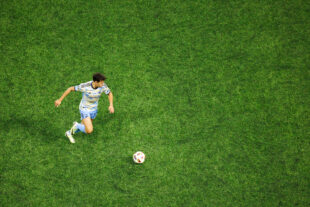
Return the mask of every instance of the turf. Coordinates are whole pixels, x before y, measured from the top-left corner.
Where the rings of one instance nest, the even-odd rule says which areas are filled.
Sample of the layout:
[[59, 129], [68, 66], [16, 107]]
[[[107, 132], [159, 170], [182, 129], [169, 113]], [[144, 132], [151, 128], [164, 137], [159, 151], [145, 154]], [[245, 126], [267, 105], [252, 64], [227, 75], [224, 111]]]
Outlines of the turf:
[[[0, 206], [137, 206], [141, 207], [176, 206], [310, 206], [310, 158], [309, 126], [310, 8], [310, 3], [305, 0], [288, 1], [283, 0], [181, 1], [140, 0], [104, 1], [95, 0], [85, 1], [19, 1], [1, 1], [0, 32], [0, 91], [1, 110], [0, 121]], [[94, 131], [91, 135], [79, 134], [75, 136], [77, 144], [70, 144], [63, 133], [80, 117], [78, 109], [81, 93], [75, 92], [68, 95], [59, 108], [54, 108], [54, 102], [67, 88], [91, 80], [93, 72], [103, 72], [108, 78], [106, 82], [114, 94], [115, 114], [108, 114], [108, 98], [101, 97], [98, 115], [94, 122]], [[143, 165], [135, 165], [132, 161], [132, 153], [142, 150], [147, 158]]]

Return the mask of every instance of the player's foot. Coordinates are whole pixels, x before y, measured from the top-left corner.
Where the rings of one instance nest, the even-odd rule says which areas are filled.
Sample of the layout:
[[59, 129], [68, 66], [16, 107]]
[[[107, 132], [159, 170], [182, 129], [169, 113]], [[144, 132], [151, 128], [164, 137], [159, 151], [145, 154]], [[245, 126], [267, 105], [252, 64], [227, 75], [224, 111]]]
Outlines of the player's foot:
[[73, 125], [71, 129], [70, 130], [71, 134], [74, 135], [78, 130], [77, 125], [79, 124], [77, 122], [73, 122]]
[[65, 137], [66, 135], [71, 143], [75, 143], [75, 141], [69, 129], [65, 134]]

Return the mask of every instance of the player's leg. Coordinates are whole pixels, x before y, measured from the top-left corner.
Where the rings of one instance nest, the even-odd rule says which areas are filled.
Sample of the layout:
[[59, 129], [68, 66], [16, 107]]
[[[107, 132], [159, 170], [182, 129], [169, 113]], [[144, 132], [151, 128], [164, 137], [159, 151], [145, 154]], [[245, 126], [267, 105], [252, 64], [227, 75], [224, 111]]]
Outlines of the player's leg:
[[86, 125], [85, 126], [85, 129], [86, 133], [90, 134], [91, 133], [93, 132], [93, 120], [94, 120], [96, 116], [98, 111], [96, 110], [94, 111], [93, 111], [89, 113], [89, 117], [86, 117], [88, 118], [82, 120], [82, 124]]
[[[73, 125], [71, 129], [71, 133], [72, 135], [77, 133], [81, 131], [82, 132], [90, 134], [93, 130], [92, 123], [95, 118], [97, 114], [97, 110], [92, 112], [85, 111], [81, 111], [80, 109], [81, 118], [82, 122], [81, 123], [75, 122], [74, 121]], [[86, 119], [85, 120], [85, 121], [82, 120]], [[90, 124], [89, 122], [90, 119]]]
[[83, 118], [82, 123], [85, 127], [85, 131], [88, 135], [89, 134], [93, 132], [93, 126], [92, 121], [90, 117], [88, 117], [84, 119]]
[[[86, 133], [85, 129], [85, 125], [81, 122], [82, 123], [74, 122], [73, 121], [73, 125], [70, 131], [71, 133], [71, 135], [73, 135], [79, 132], [81, 132]], [[80, 109], [81, 119], [82, 120], [86, 118], [91, 116], [90, 115], [89, 112], [85, 111], [81, 111]]]
[[93, 130], [92, 123], [92, 119], [94, 119], [97, 113], [90, 113], [82, 111], [80, 111], [81, 113], [81, 117], [82, 123], [74, 122], [72, 128], [65, 133], [66, 137], [67, 136], [71, 143], [75, 143], [75, 141], [72, 135], [73, 135], [81, 131], [82, 132], [90, 134]]

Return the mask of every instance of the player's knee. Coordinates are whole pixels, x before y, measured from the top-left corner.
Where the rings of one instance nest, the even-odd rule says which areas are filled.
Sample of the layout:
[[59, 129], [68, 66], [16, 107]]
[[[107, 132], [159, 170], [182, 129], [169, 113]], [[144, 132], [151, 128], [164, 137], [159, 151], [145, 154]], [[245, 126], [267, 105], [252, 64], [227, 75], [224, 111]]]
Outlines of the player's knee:
[[88, 128], [85, 130], [87, 134], [91, 134], [93, 132], [93, 128]]

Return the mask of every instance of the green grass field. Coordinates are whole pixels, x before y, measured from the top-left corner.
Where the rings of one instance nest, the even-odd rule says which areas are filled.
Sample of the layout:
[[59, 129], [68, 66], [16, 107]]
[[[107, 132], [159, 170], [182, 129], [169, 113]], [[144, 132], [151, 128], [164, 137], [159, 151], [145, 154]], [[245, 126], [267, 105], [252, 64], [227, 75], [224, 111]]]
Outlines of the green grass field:
[[[310, 120], [309, 116], [310, 100], [310, 2], [305, 0], [243, 0], [169, 1], [165, 0], [79, 1], [52, 0], [46, 1], [2, 1], [0, 5], [0, 73], [0, 145], [0, 207], [51, 206], [64, 207], [68, 206], [171, 207], [281, 206], [310, 206]], [[67, 88], [91, 80], [94, 72], [101, 72], [107, 76], [106, 82], [114, 94], [115, 114], [108, 114], [108, 96], [101, 97], [98, 115], [94, 122], [94, 132], [89, 135], [80, 133], [75, 136], [76, 144], [71, 144], [64, 134], [80, 116], [78, 108], [82, 93], [73, 92], [66, 97], [59, 108], [54, 108], [54, 101], [60, 97]], [[147, 156], [145, 164], [137, 165], [132, 162], [132, 153], [142, 150]]]

